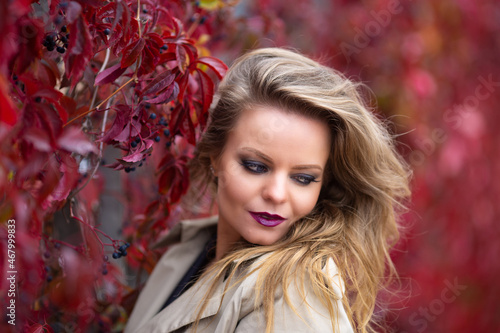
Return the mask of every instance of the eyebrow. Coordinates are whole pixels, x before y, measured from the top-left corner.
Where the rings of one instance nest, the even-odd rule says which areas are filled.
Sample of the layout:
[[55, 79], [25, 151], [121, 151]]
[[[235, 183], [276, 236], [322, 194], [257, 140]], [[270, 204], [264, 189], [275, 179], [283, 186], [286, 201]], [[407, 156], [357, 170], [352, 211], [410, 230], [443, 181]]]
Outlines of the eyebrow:
[[[272, 164], [273, 162], [272, 158], [260, 151], [256, 149], [249, 147], [243, 147], [242, 150], [248, 151], [254, 153], [265, 161]], [[293, 166], [292, 169], [302, 170], [307, 169], [317, 169], [322, 172], [323, 168], [322, 167], [316, 164], [303, 164], [305, 165], [301, 165]]]

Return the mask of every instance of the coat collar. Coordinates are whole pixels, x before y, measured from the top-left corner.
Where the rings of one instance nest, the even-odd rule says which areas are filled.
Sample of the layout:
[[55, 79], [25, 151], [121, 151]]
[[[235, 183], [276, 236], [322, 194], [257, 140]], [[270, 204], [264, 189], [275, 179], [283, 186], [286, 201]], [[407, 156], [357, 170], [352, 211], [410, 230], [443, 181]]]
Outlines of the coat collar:
[[218, 220], [218, 216], [211, 216], [206, 218], [196, 219], [183, 220], [178, 223], [162, 238], [158, 242], [153, 245], [153, 249], [162, 247], [174, 244], [180, 242], [185, 242], [193, 238], [201, 231], [216, 225]]

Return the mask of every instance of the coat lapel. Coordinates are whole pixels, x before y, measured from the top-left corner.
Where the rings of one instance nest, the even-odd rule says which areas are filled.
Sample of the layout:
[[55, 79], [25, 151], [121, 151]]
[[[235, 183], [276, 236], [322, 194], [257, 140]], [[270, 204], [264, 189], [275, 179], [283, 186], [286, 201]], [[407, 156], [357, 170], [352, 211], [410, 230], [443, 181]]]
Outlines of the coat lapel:
[[162, 246], [172, 244], [168, 250], [160, 259], [140, 294], [126, 327], [124, 333], [129, 333], [134, 332], [140, 327], [156, 315], [186, 272], [201, 252], [203, 247], [210, 237], [213, 231], [210, 227], [214, 227], [217, 221], [217, 217], [205, 219], [180, 221], [160, 243]]
[[[203, 281], [198, 282], [184, 293], [177, 299], [155, 316], [144, 326], [139, 329], [138, 333], [173, 332], [181, 328], [192, 324], [195, 320], [199, 310], [200, 301], [202, 300], [210, 287], [210, 283], [203, 283]], [[206, 318], [216, 315], [219, 309], [224, 287], [224, 283], [221, 280], [201, 315], [200, 320]]]

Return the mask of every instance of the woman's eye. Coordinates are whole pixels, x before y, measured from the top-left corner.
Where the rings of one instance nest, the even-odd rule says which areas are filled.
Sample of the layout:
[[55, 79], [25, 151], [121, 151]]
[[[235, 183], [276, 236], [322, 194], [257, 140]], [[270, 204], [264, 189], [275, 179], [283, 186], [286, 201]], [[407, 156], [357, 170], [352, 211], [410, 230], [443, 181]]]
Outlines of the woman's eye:
[[243, 161], [242, 164], [248, 171], [259, 174], [267, 172], [268, 170], [267, 166], [266, 166], [263, 164], [257, 162], [251, 161]]
[[306, 175], [300, 174], [301, 175], [296, 175], [293, 177], [299, 184], [306, 185], [310, 184], [312, 182], [318, 182], [315, 177], [310, 175]]

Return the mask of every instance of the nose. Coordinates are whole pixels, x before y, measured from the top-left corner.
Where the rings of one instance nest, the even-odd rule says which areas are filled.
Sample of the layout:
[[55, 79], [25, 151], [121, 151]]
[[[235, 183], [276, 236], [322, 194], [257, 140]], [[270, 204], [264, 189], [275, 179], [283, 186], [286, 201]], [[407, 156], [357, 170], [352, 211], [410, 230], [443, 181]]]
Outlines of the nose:
[[275, 204], [279, 204], [284, 203], [288, 199], [287, 184], [287, 177], [279, 174], [275, 174], [270, 176], [266, 181], [263, 188], [262, 192], [262, 196], [266, 201], [270, 201]]

